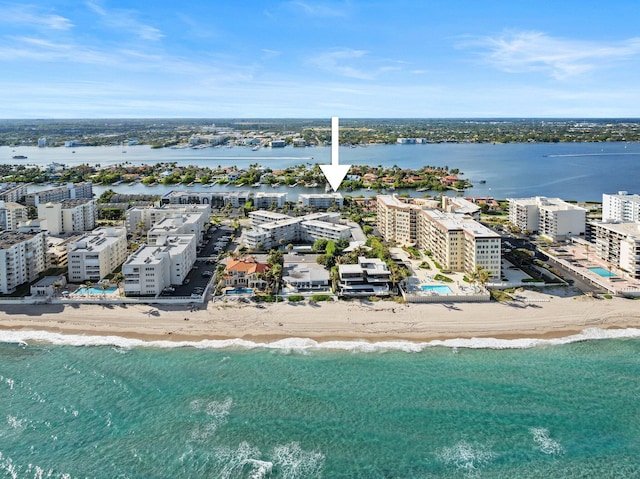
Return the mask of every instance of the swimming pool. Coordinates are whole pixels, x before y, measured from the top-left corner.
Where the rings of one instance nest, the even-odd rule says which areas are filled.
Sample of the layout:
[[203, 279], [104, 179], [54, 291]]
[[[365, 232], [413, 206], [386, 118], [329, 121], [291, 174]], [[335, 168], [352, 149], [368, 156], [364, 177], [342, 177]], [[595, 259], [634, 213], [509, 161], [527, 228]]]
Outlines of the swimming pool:
[[429, 292], [433, 291], [434, 292], [438, 294], [452, 294], [452, 291], [448, 286], [444, 285], [422, 285], [421, 287], [422, 291]]
[[604, 278], [611, 278], [616, 277], [616, 274], [601, 267], [590, 267], [589, 270]]
[[249, 294], [253, 294], [253, 289], [247, 288], [234, 288], [236, 289], [227, 290], [226, 289], [225, 294], [230, 295]]
[[110, 286], [103, 290], [101, 287], [92, 287], [88, 288], [84, 287], [79, 288], [71, 294], [86, 295], [116, 294], [119, 289], [115, 286]]

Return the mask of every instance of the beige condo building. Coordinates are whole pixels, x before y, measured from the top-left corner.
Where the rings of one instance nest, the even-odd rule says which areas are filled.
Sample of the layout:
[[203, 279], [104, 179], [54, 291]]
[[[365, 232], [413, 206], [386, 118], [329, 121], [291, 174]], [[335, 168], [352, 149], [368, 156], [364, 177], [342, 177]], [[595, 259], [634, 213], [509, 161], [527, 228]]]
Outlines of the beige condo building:
[[413, 244], [432, 253], [434, 259], [445, 269], [463, 272], [470, 274], [475, 272], [477, 267], [489, 271], [492, 277], [501, 278], [501, 240], [498, 234], [466, 215], [441, 211], [430, 207], [429, 203], [419, 204], [406, 203], [394, 196], [382, 195], [377, 197], [378, 229], [385, 240], [397, 242], [401, 244]]

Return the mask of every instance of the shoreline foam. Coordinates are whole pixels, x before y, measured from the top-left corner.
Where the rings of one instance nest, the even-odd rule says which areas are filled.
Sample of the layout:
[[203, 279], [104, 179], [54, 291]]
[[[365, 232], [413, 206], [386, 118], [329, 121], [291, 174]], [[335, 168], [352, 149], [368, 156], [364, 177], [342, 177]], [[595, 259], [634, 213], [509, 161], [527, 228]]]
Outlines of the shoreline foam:
[[570, 296], [565, 291], [554, 294], [527, 292], [531, 300], [545, 300], [540, 302], [416, 304], [400, 304], [389, 301], [371, 302], [363, 301], [304, 304], [277, 303], [259, 308], [251, 304], [214, 302], [199, 310], [188, 311], [176, 306], [123, 305], [40, 305], [27, 308], [10, 305], [0, 306], [0, 341], [36, 341], [104, 345], [124, 344], [172, 348], [186, 346], [201, 348], [335, 349], [364, 351], [388, 349], [414, 351], [433, 346], [457, 347], [512, 348], [541, 344], [554, 344], [606, 337], [640, 337], [640, 309], [636, 301], [619, 298], [601, 300], [579, 295]]
[[0, 343], [15, 344], [25, 347], [41, 344], [60, 346], [72, 346], [81, 347], [92, 346], [101, 347], [108, 346], [126, 349], [141, 348], [174, 349], [186, 348], [220, 350], [239, 350], [268, 349], [290, 351], [344, 351], [356, 353], [370, 353], [390, 351], [398, 351], [418, 353], [430, 348], [439, 347], [455, 349], [529, 349], [537, 347], [562, 345], [591, 340], [622, 339], [640, 338], [640, 328], [611, 329], [589, 328], [577, 334], [548, 339], [534, 338], [505, 339], [488, 337], [484, 338], [460, 338], [422, 342], [402, 341], [387, 341], [371, 342], [359, 340], [355, 341], [331, 341], [319, 342], [309, 338], [292, 338], [263, 343], [238, 339], [216, 340], [204, 339], [196, 341], [143, 340], [116, 336], [65, 334], [46, 331], [0, 331]]

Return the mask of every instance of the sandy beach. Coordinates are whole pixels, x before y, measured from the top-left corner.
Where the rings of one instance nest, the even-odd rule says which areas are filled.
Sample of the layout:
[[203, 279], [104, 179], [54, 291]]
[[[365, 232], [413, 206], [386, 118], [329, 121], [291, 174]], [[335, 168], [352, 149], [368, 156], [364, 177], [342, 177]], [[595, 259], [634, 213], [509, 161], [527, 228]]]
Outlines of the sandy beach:
[[544, 338], [568, 336], [588, 328], [640, 328], [640, 309], [637, 301], [622, 298], [598, 299], [583, 295], [576, 291], [558, 289], [553, 291], [520, 293], [522, 300], [505, 303], [400, 304], [390, 301], [355, 301], [311, 304], [307, 303], [295, 304], [288, 303], [270, 304], [259, 307], [252, 303], [210, 302], [206, 308], [190, 311], [183, 308], [145, 305], [42, 305], [26, 307], [0, 306], [0, 329], [39, 331], [97, 336], [116, 336], [146, 340], [197, 341], [207, 339], [243, 339], [255, 342], [271, 342], [287, 338], [308, 338], [319, 342], [361, 340], [372, 342], [405, 340], [415, 342], [456, 338]]

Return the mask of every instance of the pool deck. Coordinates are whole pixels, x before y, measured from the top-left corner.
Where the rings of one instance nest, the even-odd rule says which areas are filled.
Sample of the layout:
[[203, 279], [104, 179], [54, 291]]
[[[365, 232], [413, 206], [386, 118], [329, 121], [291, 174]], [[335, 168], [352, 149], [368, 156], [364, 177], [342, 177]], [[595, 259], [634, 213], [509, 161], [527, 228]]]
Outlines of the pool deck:
[[[482, 288], [472, 283], [468, 283], [463, 280], [465, 274], [461, 272], [454, 272], [443, 274], [435, 265], [431, 259], [424, 255], [420, 260], [410, 259], [408, 253], [400, 248], [392, 248], [391, 252], [393, 257], [401, 259], [404, 262], [411, 265], [412, 276], [406, 279], [406, 292], [410, 295], [420, 297], [428, 297], [441, 298], [442, 301], [448, 301], [461, 298], [477, 296], [487, 294]], [[452, 291], [449, 293], [443, 293], [432, 290], [423, 291], [421, 286], [446, 286]], [[452, 279], [452, 282], [439, 281], [434, 279], [437, 273]], [[424, 261], [430, 265], [429, 269], [420, 268], [420, 264]]]
[[[585, 244], [581, 241], [576, 241], [569, 244], [556, 247], [543, 248], [544, 251], [580, 276], [600, 286], [613, 294], [618, 294], [626, 292], [640, 291], [640, 281], [630, 278], [627, 273], [619, 269], [600, 258], [596, 256], [593, 250], [594, 246]], [[600, 268], [609, 271], [615, 275], [604, 277], [589, 269], [590, 268]]]

